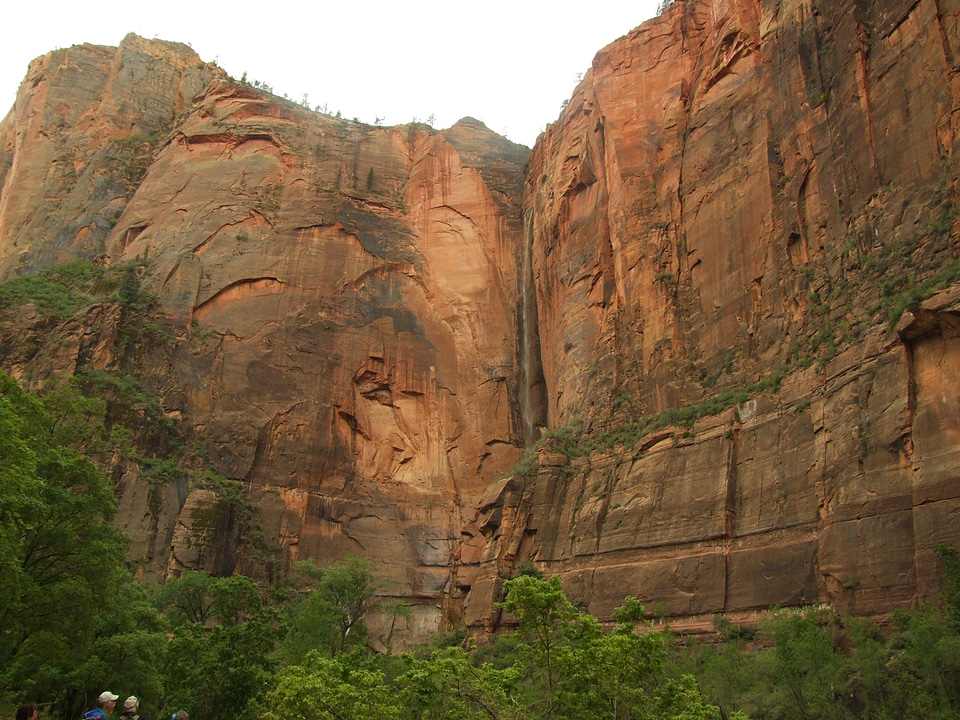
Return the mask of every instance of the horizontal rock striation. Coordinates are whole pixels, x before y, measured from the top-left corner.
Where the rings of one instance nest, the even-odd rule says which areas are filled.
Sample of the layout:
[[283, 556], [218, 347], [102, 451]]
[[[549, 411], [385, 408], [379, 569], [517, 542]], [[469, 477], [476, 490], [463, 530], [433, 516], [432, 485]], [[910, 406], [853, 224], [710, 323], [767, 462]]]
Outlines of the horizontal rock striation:
[[[79, 45], [34, 61], [13, 110], [0, 125], [0, 275], [27, 275], [77, 257], [112, 266], [134, 262], [156, 303], [134, 334], [123, 302], [101, 301], [63, 320], [24, 304], [3, 316], [2, 366], [33, 387], [79, 372], [129, 372], [158, 399], [124, 412], [164, 418], [218, 474], [242, 485], [242, 503], [187, 472], [164, 475], [131, 462], [117, 468], [118, 518], [133, 538], [131, 562], [158, 579], [191, 568], [266, 575], [306, 557], [325, 563], [352, 553], [374, 558], [390, 593], [413, 607], [409, 617], [375, 631], [386, 648], [462, 622], [477, 631], [498, 626], [501, 582], [527, 564], [563, 578], [567, 592], [604, 619], [631, 593], [677, 628], [706, 629], [717, 612], [744, 618], [769, 606], [823, 603], [866, 615], [937, 600], [939, 578], [933, 549], [939, 541], [960, 542], [960, 337], [956, 135], [960, 0], [676, 0], [663, 13], [601, 51], [559, 117], [528, 152], [468, 118], [441, 132], [420, 124], [387, 128], [329, 117], [232, 79], [182, 45], [127, 37], [118, 49]], [[162, 433], [142, 439], [151, 449], [169, 446]]]
[[502, 578], [524, 560], [564, 577], [567, 590], [604, 618], [630, 593], [665, 615], [686, 617], [690, 627], [707, 626], [713, 613], [748, 614], [763, 607], [826, 602], [852, 612], [875, 613], [937, 599], [935, 543], [960, 539], [953, 517], [960, 506], [960, 393], [947, 368], [956, 367], [957, 337], [956, 145], [958, 2], [686, 1], [602, 50], [556, 122], [539, 139], [528, 168], [524, 206], [530, 226], [548, 421], [579, 440], [558, 455], [541, 450], [538, 473], [515, 481], [477, 511], [485, 542], [467, 617], [475, 626], [498, 622], [490, 608]]

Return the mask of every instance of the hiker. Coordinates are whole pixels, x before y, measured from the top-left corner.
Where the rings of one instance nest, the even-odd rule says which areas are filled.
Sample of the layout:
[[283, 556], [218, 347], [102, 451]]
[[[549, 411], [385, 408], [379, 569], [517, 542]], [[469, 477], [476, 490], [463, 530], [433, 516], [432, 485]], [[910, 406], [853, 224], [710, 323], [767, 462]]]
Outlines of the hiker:
[[130, 720], [140, 720], [139, 711], [139, 699], [135, 696], [130, 696], [124, 701], [121, 719]]
[[83, 720], [107, 720], [108, 713], [112, 712], [119, 696], [108, 691], [105, 691], [99, 695], [97, 707], [84, 714]]
[[36, 707], [32, 704], [23, 704], [18, 709], [16, 713], [16, 720], [37, 720], [37, 712]]

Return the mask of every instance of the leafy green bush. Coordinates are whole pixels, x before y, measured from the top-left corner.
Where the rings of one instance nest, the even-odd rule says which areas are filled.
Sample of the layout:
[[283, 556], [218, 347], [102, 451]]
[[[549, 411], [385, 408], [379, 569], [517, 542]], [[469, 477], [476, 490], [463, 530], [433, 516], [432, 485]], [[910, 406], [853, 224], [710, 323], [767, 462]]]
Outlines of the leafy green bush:
[[0, 307], [11, 309], [29, 303], [35, 304], [41, 315], [64, 319], [71, 317], [78, 311], [94, 302], [92, 286], [104, 276], [104, 268], [95, 266], [85, 261], [72, 261], [31, 276], [16, 277], [0, 283]]
[[42, 316], [63, 320], [71, 318], [79, 311], [97, 302], [114, 301], [121, 303], [124, 309], [132, 311], [145, 309], [153, 298], [143, 291], [139, 278], [143, 263], [123, 263], [110, 267], [95, 265], [88, 261], [78, 260], [65, 263], [33, 275], [12, 278], [0, 283], [0, 308], [13, 309], [28, 303], [34, 304]]

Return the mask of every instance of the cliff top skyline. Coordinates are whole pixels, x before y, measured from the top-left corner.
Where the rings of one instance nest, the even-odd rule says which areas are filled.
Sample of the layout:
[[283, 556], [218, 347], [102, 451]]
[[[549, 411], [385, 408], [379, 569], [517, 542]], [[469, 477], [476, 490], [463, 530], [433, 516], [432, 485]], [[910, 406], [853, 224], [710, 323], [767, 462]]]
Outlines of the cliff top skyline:
[[[942, 587], [938, 544], [960, 544], [960, 165], [960, 89], [954, 82], [960, 27], [944, 0], [688, 0], [605, 47], [532, 151], [470, 121], [434, 133], [412, 126], [376, 127], [323, 115], [232, 81], [187, 46], [128, 34], [118, 48], [83, 44], [48, 54], [32, 67], [0, 135], [0, 367], [27, 389], [67, 380], [96, 402], [84, 423], [114, 442], [95, 446], [114, 485], [117, 525], [131, 538], [124, 562], [140, 576], [163, 582], [188, 569], [274, 581], [303, 558], [325, 563], [355, 555], [377, 562], [384, 595], [411, 608], [402, 626], [387, 617], [370, 635], [388, 649], [460, 626], [479, 637], [503, 626], [502, 583], [531, 567], [560, 581], [564, 591], [605, 624], [629, 595], [686, 636], [717, 633], [716, 617], [753, 623], [766, 608], [832, 607], [839, 612], [876, 617], [936, 602]], [[375, 78], [448, 90], [426, 67], [411, 78], [379, 69]]]
[[413, 7], [377, 0], [360, 6], [328, 3], [297, 18], [281, 4], [270, 19], [262, 17], [263, 6], [244, 1], [232, 4], [229, 15], [219, 6], [193, 6], [188, 14], [160, 12], [155, 7], [108, 1], [79, 5], [56, 0], [38, 23], [35, 9], [21, 4], [4, 12], [10, 27], [15, 29], [0, 49], [0, 114], [11, 109], [30, 61], [55, 49], [85, 43], [116, 46], [127, 33], [189, 44], [204, 61], [215, 62], [230, 74], [269, 85], [276, 94], [369, 123], [399, 124], [431, 118], [436, 129], [448, 127], [464, 116], [475, 116], [495, 131], [531, 148], [546, 124], [556, 120], [561, 107], [599, 50], [656, 14], [658, 0], [603, 0], [591, 4], [588, 13], [565, 13], [541, 0], [519, 3], [498, 0], [466, 9], [433, 0]]

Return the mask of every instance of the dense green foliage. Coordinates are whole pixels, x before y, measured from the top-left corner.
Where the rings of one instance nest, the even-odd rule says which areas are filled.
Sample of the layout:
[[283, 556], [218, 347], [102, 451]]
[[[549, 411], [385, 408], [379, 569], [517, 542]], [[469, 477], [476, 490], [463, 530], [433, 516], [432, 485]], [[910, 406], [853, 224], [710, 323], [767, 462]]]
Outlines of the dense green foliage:
[[[41, 395], [24, 392], [13, 379], [0, 371], [0, 573], [0, 692], [11, 704], [27, 700], [53, 703], [53, 717], [77, 717], [105, 687], [126, 687], [144, 698], [148, 708], [176, 707], [185, 702], [205, 711], [212, 702], [219, 711], [204, 713], [210, 717], [236, 717], [252, 696], [263, 690], [273, 668], [266, 659], [282, 631], [277, 608], [264, 608], [260, 590], [249, 578], [214, 578], [190, 573], [160, 589], [134, 582], [125, 563], [128, 540], [111, 521], [116, 506], [112, 482], [100, 466], [115, 458], [136, 455], [130, 442], [133, 434], [117, 421], [123, 414], [118, 393], [104, 392], [105, 399], [86, 398], [80, 390], [90, 378], [62, 384]], [[205, 617], [195, 617], [177, 611], [195, 601], [210, 609]], [[112, 377], [104, 390], [116, 387]]]
[[140, 309], [151, 300], [141, 289], [139, 279], [142, 263], [123, 263], [109, 267], [94, 264], [88, 261], [78, 260], [59, 265], [33, 275], [12, 278], [0, 283], [0, 309], [12, 309], [28, 303], [34, 304], [41, 315], [58, 319], [68, 319], [80, 310], [98, 301], [117, 301], [125, 309]]
[[404, 655], [401, 667], [392, 666], [382, 659], [355, 652], [326, 657], [315, 651], [308, 653], [301, 663], [284, 668], [266, 702], [268, 720], [334, 720], [340, 718], [462, 720], [488, 718], [519, 720], [558, 718], [714, 720], [720, 712], [703, 701], [692, 676], [667, 672], [667, 637], [642, 625], [643, 607], [631, 598], [618, 615], [619, 623], [613, 631], [605, 633], [595, 618], [578, 610], [564, 597], [558, 577], [544, 580], [529, 574], [506, 581], [503, 609], [518, 622], [508, 653], [493, 653], [493, 659], [484, 661], [484, 655], [459, 646], [436, 649], [428, 655]]
[[34, 303], [42, 315], [48, 315], [59, 318], [67, 318], [92, 302], [92, 289], [103, 276], [104, 269], [83, 261], [74, 261], [34, 275], [13, 278], [0, 283], [0, 308], [14, 308], [26, 303]]
[[278, 655], [285, 663], [298, 663], [312, 651], [331, 657], [352, 647], [363, 646], [367, 638], [363, 619], [372, 610], [377, 608], [375, 593], [379, 586], [374, 577], [372, 562], [349, 555], [344, 561], [323, 569], [317, 567], [311, 560], [297, 564], [295, 579], [296, 588], [292, 590], [289, 605], [289, 631], [278, 649]]
[[141, 606], [122, 565], [128, 541], [111, 522], [115, 506], [112, 486], [102, 471], [83, 453], [96, 454], [110, 442], [106, 429], [95, 420], [102, 415], [102, 403], [84, 398], [71, 385], [42, 397], [23, 392], [13, 380], [0, 372], [0, 443], [4, 460], [0, 465], [0, 682], [3, 688], [16, 688], [27, 696], [53, 698], [70, 711], [79, 709], [90, 680], [108, 672], [119, 659], [111, 651], [117, 638], [130, 634], [131, 645], [140, 645], [139, 631], [153, 614]]
[[761, 625], [757, 634], [727, 623], [717, 623], [727, 642], [690, 648], [678, 656], [688, 671], [696, 675], [705, 696], [728, 713], [735, 708], [758, 720], [810, 720], [818, 718], [877, 720], [916, 719], [938, 720], [960, 716], [960, 637], [947, 612], [929, 607], [920, 611], [896, 613], [889, 629], [883, 629], [870, 619], [843, 618], [825, 609], [776, 612]]
[[189, 573], [177, 582], [170, 581], [161, 594], [174, 626], [166, 648], [160, 670], [167, 701], [189, 710], [193, 716], [218, 720], [257, 717], [255, 700], [264, 693], [272, 681], [275, 665], [270, 655], [283, 630], [279, 609], [264, 604], [259, 588], [247, 577], [214, 578], [198, 573]]

